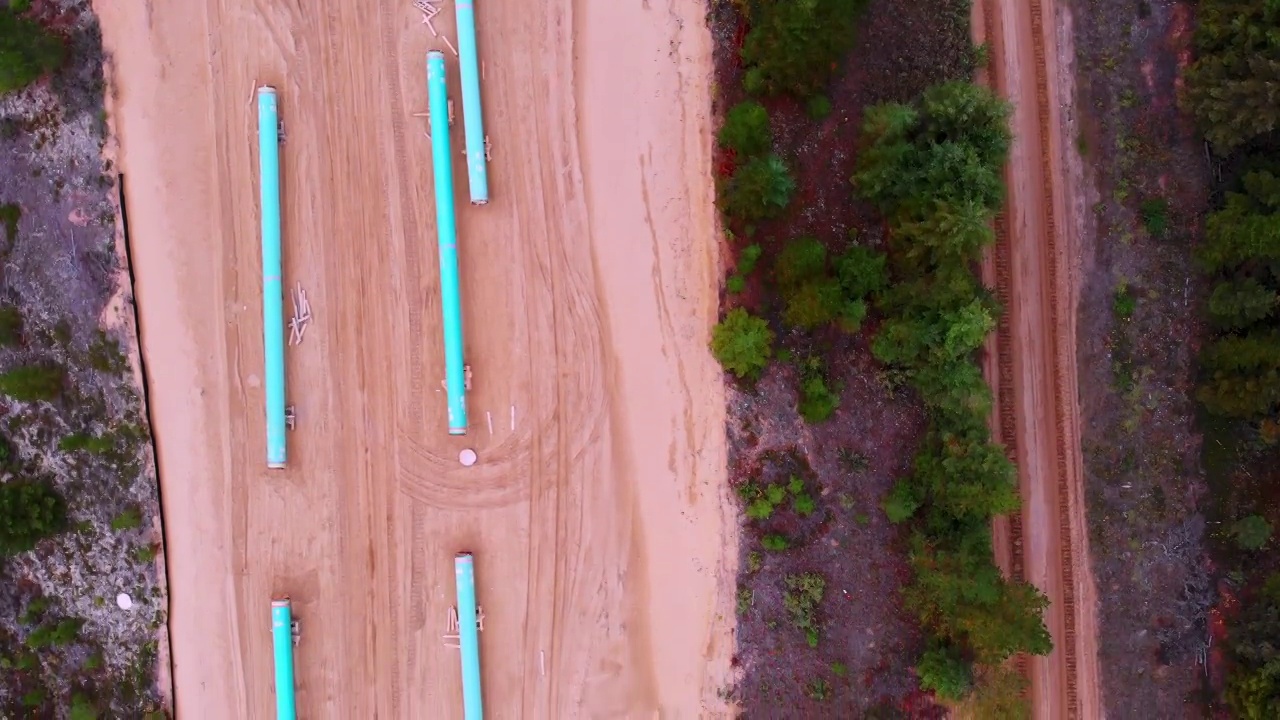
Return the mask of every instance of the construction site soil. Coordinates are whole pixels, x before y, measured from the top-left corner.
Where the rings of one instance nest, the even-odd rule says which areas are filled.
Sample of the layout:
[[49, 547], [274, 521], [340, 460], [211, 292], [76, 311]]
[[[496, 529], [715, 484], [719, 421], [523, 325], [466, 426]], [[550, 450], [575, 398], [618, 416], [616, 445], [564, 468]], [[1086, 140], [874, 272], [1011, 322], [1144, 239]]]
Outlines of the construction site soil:
[[[446, 435], [430, 152], [426, 129], [425, 53], [452, 33], [451, 5], [435, 19], [438, 41], [408, 0], [310, 5], [211, 0], [193, 5], [97, 2], [115, 81], [109, 108], [116, 117], [163, 498], [176, 711], [179, 718], [268, 717], [274, 707], [269, 600], [290, 595], [303, 632], [295, 656], [300, 717], [431, 718], [461, 716], [460, 662], [442, 640], [454, 594], [452, 556], [463, 549], [476, 554], [478, 597], [486, 619], [481, 641], [486, 708], [494, 717], [717, 717], [729, 678], [736, 531], [725, 487], [724, 385], [707, 348], [718, 278], [711, 169], [710, 44], [700, 4], [689, 0], [613, 5], [583, 2], [531, 5], [499, 0], [478, 9], [494, 201], [480, 209], [458, 199], [464, 316], [474, 380], [471, 433], [463, 439]], [[288, 400], [298, 408], [287, 470], [266, 469], [254, 89], [262, 83], [278, 88], [287, 139], [282, 149], [285, 284], [305, 287], [315, 315], [304, 341], [287, 356]], [[481, 462], [467, 469], [456, 462], [462, 448], [475, 448]], [[457, 95], [456, 65], [450, 52], [450, 88]], [[455, 163], [455, 187], [465, 188], [462, 163]]]

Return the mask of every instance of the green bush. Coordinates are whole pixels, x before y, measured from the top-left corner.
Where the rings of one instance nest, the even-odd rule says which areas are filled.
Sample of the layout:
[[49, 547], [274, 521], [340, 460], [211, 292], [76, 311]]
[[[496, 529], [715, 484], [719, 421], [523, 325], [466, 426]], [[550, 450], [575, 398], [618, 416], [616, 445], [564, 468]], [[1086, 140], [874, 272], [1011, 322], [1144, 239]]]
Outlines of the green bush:
[[0, 310], [0, 345], [11, 347], [21, 344], [23, 334], [23, 318], [18, 308], [13, 306], [2, 306]]
[[941, 699], [956, 701], [964, 699], [972, 688], [973, 678], [970, 665], [964, 661], [954, 647], [936, 647], [925, 652], [918, 663], [916, 669], [921, 688], [934, 692]]
[[864, 248], [855, 247], [835, 261], [833, 269], [825, 246], [817, 238], [805, 236], [789, 241], [779, 254], [774, 267], [774, 276], [784, 303], [783, 315], [787, 324], [804, 329], [815, 329], [839, 319], [845, 332], [857, 332], [867, 313], [865, 297], [880, 288], [886, 280], [884, 256]]
[[66, 436], [60, 440], [59, 446], [63, 451], [72, 452], [83, 450], [95, 454], [103, 454], [111, 451], [114, 447], [114, 439], [109, 436], [97, 436], [81, 433], [77, 433]]
[[869, 311], [866, 301], [861, 299], [851, 300], [846, 297], [839, 311], [839, 321], [841, 329], [846, 333], [853, 334], [859, 331]]
[[843, 305], [843, 297], [839, 283], [834, 278], [820, 277], [808, 281], [785, 291], [785, 304], [783, 316], [788, 325], [808, 330], [814, 329], [828, 324], [836, 319]]
[[1027, 693], [1028, 681], [1016, 668], [1005, 665], [979, 667], [976, 674], [975, 691], [968, 707], [972, 712], [971, 717], [986, 720], [1029, 720], [1032, 716]]
[[914, 515], [921, 505], [920, 501], [915, 495], [912, 485], [907, 481], [899, 480], [891, 489], [882, 504], [882, 508], [890, 522], [896, 524], [906, 521]]
[[753, 244], [744, 248], [740, 254], [735, 271], [726, 280], [726, 290], [733, 295], [745, 291], [747, 278], [754, 270], [764, 251], [759, 244]]
[[142, 526], [142, 515], [138, 508], [134, 507], [129, 507], [112, 519], [111, 524], [112, 529], [118, 531], [134, 530]]
[[862, 246], [853, 246], [836, 260], [836, 274], [846, 294], [852, 297], [867, 298], [879, 293], [888, 284], [887, 257], [883, 254]]
[[790, 616], [793, 625], [805, 633], [808, 644], [812, 647], [817, 647], [820, 634], [820, 625], [818, 617], [818, 609], [825, 593], [825, 579], [816, 573], [804, 573], [799, 575], [787, 575], [784, 580], [786, 588], [784, 596], [784, 605]]
[[1258, 515], [1249, 515], [1235, 522], [1231, 527], [1231, 532], [1240, 548], [1246, 550], [1261, 550], [1270, 539], [1272, 534], [1272, 526], [1266, 519]]
[[744, 83], [749, 93], [764, 95], [787, 93], [802, 97], [811, 95], [823, 87], [854, 42], [856, 18], [866, 4], [865, 0], [745, 0], [745, 13], [750, 29], [744, 39], [740, 55], [747, 70]]
[[54, 625], [43, 625], [32, 631], [27, 640], [28, 647], [35, 649], [56, 646], [64, 646], [75, 640], [84, 624], [84, 620], [77, 618], [65, 618]]
[[776, 156], [769, 155], [753, 158], [738, 166], [734, 173], [722, 187], [723, 210], [728, 217], [751, 223], [777, 217], [786, 209], [796, 188], [795, 182], [784, 162]]
[[967, 650], [977, 662], [997, 664], [1020, 651], [1043, 656], [1052, 650], [1051, 638], [1041, 619], [1049, 600], [1033, 586], [1024, 582], [1014, 582], [1003, 577], [993, 560], [989, 524], [960, 524], [961, 531], [952, 530], [945, 545], [926, 536], [923, 529], [917, 529], [911, 540], [910, 560], [914, 573], [913, 583], [903, 589], [904, 605], [919, 617], [927, 629], [940, 639]]
[[1150, 235], [1155, 238], [1163, 238], [1168, 229], [1169, 223], [1168, 213], [1169, 209], [1167, 201], [1162, 198], [1151, 198], [1144, 201], [1140, 207], [1140, 215], [1145, 228]]
[[67, 526], [65, 501], [55, 488], [44, 482], [11, 482], [0, 485], [0, 556], [11, 555], [33, 549], [40, 540], [64, 530]]
[[774, 334], [764, 319], [753, 316], [742, 308], [735, 308], [726, 314], [725, 318], [713, 328], [711, 347], [712, 353], [725, 369], [740, 378], [756, 378], [767, 366], [773, 354], [772, 346]]
[[782, 552], [790, 548], [790, 541], [784, 535], [776, 534], [767, 534], [762, 539], [762, 546], [767, 550], [777, 552]]
[[1113, 312], [1116, 317], [1121, 320], [1127, 320], [1131, 318], [1136, 311], [1137, 305], [1137, 298], [1129, 289], [1126, 283], [1122, 281], [1113, 294]]
[[743, 249], [738, 260], [737, 267], [737, 272], [743, 276], [750, 275], [755, 269], [759, 261], [763, 254], [763, 248], [758, 244], [753, 243]]
[[62, 368], [51, 365], [34, 365], [20, 367], [0, 375], [0, 392], [22, 402], [49, 401], [55, 400], [61, 395], [65, 381], [65, 372]]
[[12, 468], [17, 458], [16, 450], [9, 438], [0, 433], [0, 468]]
[[62, 63], [65, 53], [62, 43], [34, 21], [18, 16], [13, 8], [0, 8], [0, 94], [24, 88], [46, 73], [58, 68]]
[[824, 273], [826, 269], [827, 249], [816, 237], [802, 236], [788, 242], [777, 256], [774, 269], [775, 279], [780, 286], [787, 287], [797, 286]]
[[88, 697], [80, 692], [73, 695], [72, 702], [69, 712], [68, 720], [97, 720], [99, 716], [99, 712], [94, 702]]
[[4, 233], [4, 248], [7, 250], [12, 248], [18, 237], [18, 226], [22, 213], [20, 205], [12, 203], [0, 205], [0, 223], [3, 227]]
[[43, 705], [48, 700], [48, 693], [45, 688], [41, 687], [27, 692], [22, 697], [21, 703], [24, 708], [37, 708]]
[[815, 424], [827, 420], [839, 406], [840, 396], [828, 386], [820, 365], [816, 367], [808, 367], [802, 370], [801, 377], [798, 411], [801, 417], [810, 424]]
[[820, 121], [829, 116], [832, 110], [832, 105], [830, 100], [824, 95], [815, 95], [806, 100], [806, 111], [810, 118], [816, 121]]
[[768, 152], [772, 143], [772, 139], [769, 116], [765, 108], [755, 101], [748, 100], [739, 103], [728, 111], [717, 138], [721, 146], [735, 152], [741, 161]]

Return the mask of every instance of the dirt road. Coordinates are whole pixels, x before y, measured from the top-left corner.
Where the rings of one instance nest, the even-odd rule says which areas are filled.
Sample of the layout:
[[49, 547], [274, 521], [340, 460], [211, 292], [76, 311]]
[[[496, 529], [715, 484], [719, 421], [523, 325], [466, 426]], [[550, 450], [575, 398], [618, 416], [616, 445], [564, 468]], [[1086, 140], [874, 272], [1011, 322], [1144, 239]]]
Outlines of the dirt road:
[[[425, 52], [446, 49], [407, 0], [311, 4], [211, 0], [191, 6], [97, 1], [114, 68], [113, 112], [119, 132], [142, 335], [163, 491], [177, 711], [182, 718], [269, 717], [274, 699], [268, 608], [271, 597], [289, 594], [303, 625], [296, 672], [301, 717], [442, 718], [462, 716], [458, 655], [441, 643], [454, 593], [452, 555], [463, 548], [476, 553], [486, 707], [495, 718], [700, 717], [718, 715], [732, 647], [735, 530], [724, 490], [725, 454], [721, 375], [705, 348], [717, 307], [709, 116], [710, 41], [698, 2], [654, 0], [624, 8], [584, 2], [537, 5], [495, 0], [477, 6], [493, 202], [481, 209], [467, 205], [461, 163], [455, 162], [467, 354], [475, 374], [470, 435], [462, 442], [446, 435], [434, 209], [426, 119]], [[288, 139], [282, 150], [285, 284], [303, 283], [316, 316], [302, 344], [287, 354], [288, 395], [299, 411], [286, 471], [265, 469], [255, 107], [250, 100], [258, 83], [277, 87]], [[455, 459], [462, 447], [475, 447], [481, 463], [463, 470]], [[434, 21], [441, 36], [453, 36], [451, 7]], [[456, 60], [449, 53], [450, 86], [459, 101]]]
[[988, 81], [1013, 103], [1014, 142], [1006, 174], [1007, 206], [997, 222], [998, 248], [984, 270], [994, 278], [1006, 313], [993, 343], [995, 359], [987, 363], [987, 373], [994, 375], [999, 413], [997, 433], [1018, 461], [1022, 514], [996, 524], [997, 556], [1014, 577], [1031, 581], [1052, 600], [1044, 618], [1055, 643], [1051, 655], [1026, 659], [1021, 665], [1030, 674], [1032, 707], [1037, 718], [1095, 718], [1101, 716], [1097, 659], [1096, 597], [1088, 560], [1088, 535], [1085, 523], [1075, 362], [1076, 313], [1078, 277], [1075, 226], [1070, 213], [1081, 211], [1076, 198], [1077, 178], [1065, 156], [1060, 108], [1071, 105], [1071, 74], [1058, 71], [1061, 57], [1071, 58], [1070, 33], [1058, 34], [1053, 0], [984, 0], [975, 12], [978, 42], [988, 41], [993, 57]]

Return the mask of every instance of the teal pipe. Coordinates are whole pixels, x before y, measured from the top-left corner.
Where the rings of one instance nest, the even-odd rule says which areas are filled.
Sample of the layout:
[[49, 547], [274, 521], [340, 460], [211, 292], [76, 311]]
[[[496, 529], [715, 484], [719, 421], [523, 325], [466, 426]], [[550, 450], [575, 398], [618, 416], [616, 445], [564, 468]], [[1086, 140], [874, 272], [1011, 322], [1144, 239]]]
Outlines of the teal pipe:
[[295, 689], [291, 600], [287, 599], [272, 600], [271, 614], [274, 654], [277, 720], [296, 720]]
[[450, 435], [466, 435], [468, 423], [466, 405], [465, 371], [453, 180], [448, 118], [448, 106], [444, 56], [442, 52], [430, 51], [427, 55], [427, 80], [429, 100], [429, 118], [435, 190], [444, 337], [446, 395], [448, 406], [448, 430]]
[[457, 0], [455, 13], [457, 28], [459, 67], [461, 83], [464, 127], [470, 199], [472, 204], [483, 205], [489, 201], [487, 169], [480, 89], [480, 75], [476, 42], [475, 19], [473, 0]]
[[257, 89], [259, 142], [263, 295], [263, 317], [267, 443], [267, 463], [269, 468], [284, 468], [286, 463], [285, 385], [283, 296], [282, 281], [278, 111], [276, 90], [268, 85]]
[[457, 592], [457, 609], [459, 628], [459, 642], [463, 682], [464, 720], [482, 720], [483, 714], [479, 650], [478, 623], [473, 558], [471, 553], [463, 552], [455, 555], [455, 569]]

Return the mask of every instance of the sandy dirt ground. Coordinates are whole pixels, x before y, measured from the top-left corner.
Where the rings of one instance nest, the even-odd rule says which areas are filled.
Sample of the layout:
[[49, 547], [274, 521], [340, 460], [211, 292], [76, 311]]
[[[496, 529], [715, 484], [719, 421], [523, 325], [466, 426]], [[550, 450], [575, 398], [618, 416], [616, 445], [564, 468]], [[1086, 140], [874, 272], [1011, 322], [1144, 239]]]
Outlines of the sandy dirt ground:
[[1006, 299], [1007, 312], [998, 337], [990, 343], [987, 373], [997, 377], [998, 435], [1013, 451], [1018, 463], [1023, 507], [1020, 517], [996, 523], [997, 555], [1003, 567], [1040, 588], [1052, 600], [1044, 618], [1055, 642], [1052, 654], [1021, 661], [1031, 680], [1032, 709], [1036, 718], [1093, 718], [1102, 716], [1097, 663], [1096, 594], [1088, 560], [1088, 535], [1085, 521], [1079, 423], [1080, 416], [1075, 367], [1076, 310], [1079, 276], [1075, 214], [1085, 211], [1079, 199], [1080, 167], [1064, 150], [1062, 109], [1071, 107], [1072, 87], [1069, 17], [1056, 17], [1052, 1], [983, 0], [975, 9], [975, 32], [991, 47], [992, 67], [988, 78], [1014, 105], [1013, 124], [1015, 138], [1006, 175], [1008, 190], [1006, 210], [998, 221], [999, 245], [983, 272], [997, 281]]
[[[468, 206], [461, 162], [455, 162], [467, 351], [476, 378], [466, 441], [446, 436], [431, 168], [425, 111], [425, 51], [444, 49], [407, 0], [311, 4], [210, 0], [193, 6], [98, 0], [114, 74], [111, 108], [118, 129], [165, 512], [176, 710], [182, 718], [269, 717], [273, 700], [269, 599], [291, 595], [303, 629], [296, 655], [299, 715], [318, 718], [461, 718], [459, 658], [441, 642], [454, 592], [452, 556], [461, 549], [476, 553], [486, 708], [496, 718], [719, 716], [732, 648], [736, 534], [725, 488], [723, 390], [719, 370], [706, 349], [718, 277], [710, 168], [710, 44], [701, 5], [691, 0], [655, 0], [630, 4], [485, 2], [477, 7], [493, 202], [482, 208]], [[315, 317], [301, 345], [288, 351], [288, 397], [299, 408], [287, 471], [265, 468], [254, 86], [277, 86], [287, 138], [282, 153], [285, 282], [306, 288]], [[463, 470], [455, 459], [465, 445], [477, 449], [481, 463]], [[456, 61], [449, 52], [452, 94], [461, 113]], [[453, 39], [451, 9], [434, 24]], [[463, 147], [460, 121], [452, 132], [456, 152]]]

